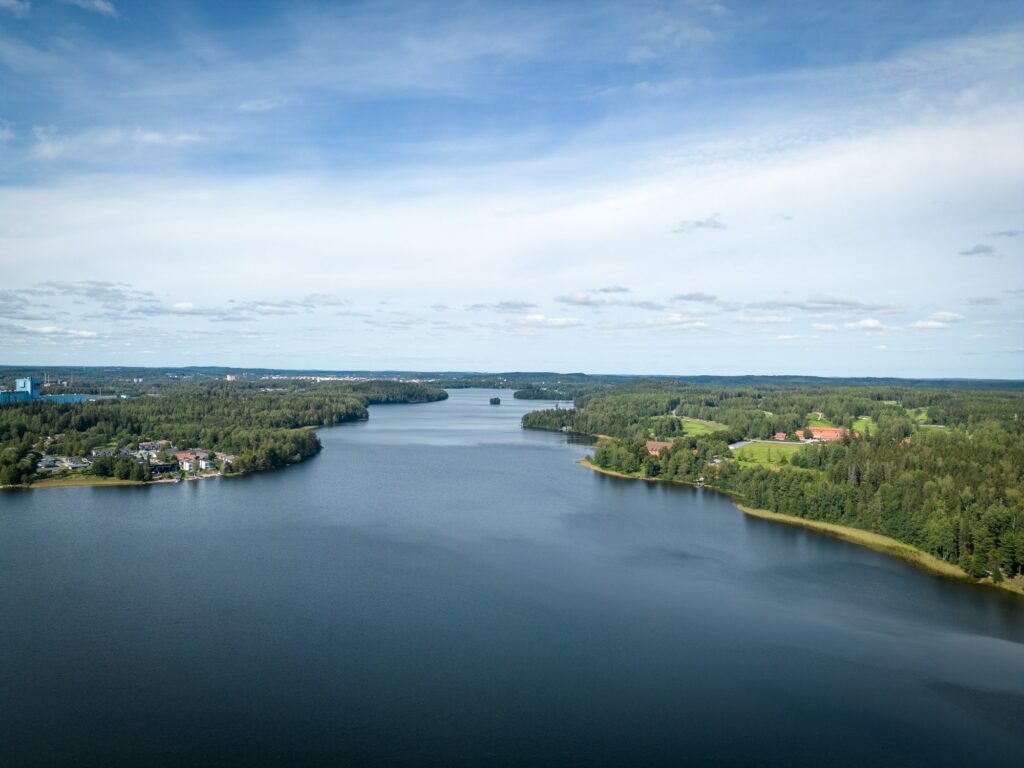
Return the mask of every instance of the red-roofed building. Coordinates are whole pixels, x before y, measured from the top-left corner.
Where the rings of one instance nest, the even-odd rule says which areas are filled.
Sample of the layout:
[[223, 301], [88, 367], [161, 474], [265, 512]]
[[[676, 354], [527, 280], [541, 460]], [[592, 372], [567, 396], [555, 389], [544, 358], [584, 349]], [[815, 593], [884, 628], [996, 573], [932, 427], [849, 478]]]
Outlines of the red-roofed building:
[[196, 466], [196, 454], [192, 451], [179, 451], [174, 454], [178, 462], [180, 469], [187, 472], [192, 471]]
[[843, 428], [833, 427], [811, 427], [810, 430], [814, 438], [823, 441], [835, 441], [840, 439], [847, 434], [847, 430]]
[[787, 439], [787, 432], [778, 432], [774, 434], [774, 439], [778, 441], [783, 441]]
[[646, 443], [646, 448], [649, 455], [654, 456], [660, 455], [661, 450], [671, 447], [672, 443], [666, 441], [648, 440]]

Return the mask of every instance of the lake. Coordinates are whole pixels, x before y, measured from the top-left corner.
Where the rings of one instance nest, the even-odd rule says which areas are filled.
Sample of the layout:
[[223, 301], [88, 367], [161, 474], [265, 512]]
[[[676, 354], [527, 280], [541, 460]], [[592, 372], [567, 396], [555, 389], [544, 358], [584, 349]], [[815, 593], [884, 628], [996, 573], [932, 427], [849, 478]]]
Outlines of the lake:
[[669, 765], [1009, 765], [1024, 757], [1024, 599], [928, 575], [895, 559], [803, 529], [745, 516], [727, 498], [707, 490], [606, 478], [576, 464], [591, 449], [560, 434], [521, 430], [518, 418], [546, 403], [513, 400], [511, 391], [454, 390], [446, 402], [372, 407], [368, 422], [321, 430], [323, 453], [293, 468], [246, 477], [134, 488], [70, 488], [0, 493], [0, 765], [531, 765], [574, 766]]

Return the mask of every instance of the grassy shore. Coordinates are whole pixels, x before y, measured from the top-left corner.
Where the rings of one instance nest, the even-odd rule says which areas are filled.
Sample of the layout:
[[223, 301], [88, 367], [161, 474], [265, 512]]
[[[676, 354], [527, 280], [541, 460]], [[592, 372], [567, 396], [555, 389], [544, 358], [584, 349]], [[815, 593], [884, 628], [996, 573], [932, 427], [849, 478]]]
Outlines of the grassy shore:
[[[95, 486], [135, 486], [139, 487], [156, 484], [165, 484], [179, 482], [178, 478], [162, 476], [158, 479], [143, 481], [138, 481], [81, 474], [74, 474], [61, 477], [55, 477], [39, 479], [26, 486], [3, 486], [3, 488], [17, 488], [32, 489]], [[221, 473], [214, 473], [186, 477], [182, 479], [186, 481], [199, 480], [220, 477]]]
[[70, 475], [65, 477], [53, 478], [47, 478], [35, 481], [27, 488], [46, 488], [88, 486], [138, 486], [147, 485], [146, 481], [136, 481], [88, 475]]
[[[866, 530], [748, 507], [742, 504], [736, 495], [712, 489], [730, 496], [742, 512], [751, 516], [802, 527], [836, 537], [900, 559], [934, 574], [971, 583], [995, 587], [1024, 596], [1024, 583], [1017, 581], [994, 582], [990, 579], [977, 580], [957, 566], [935, 557], [916, 548], [892, 538]], [[600, 468], [584, 457], [579, 464], [599, 473], [621, 478], [646, 480], [652, 482], [674, 482], [685, 484], [681, 481], [666, 481], [660, 478], [645, 478], [636, 473], [631, 474]]]

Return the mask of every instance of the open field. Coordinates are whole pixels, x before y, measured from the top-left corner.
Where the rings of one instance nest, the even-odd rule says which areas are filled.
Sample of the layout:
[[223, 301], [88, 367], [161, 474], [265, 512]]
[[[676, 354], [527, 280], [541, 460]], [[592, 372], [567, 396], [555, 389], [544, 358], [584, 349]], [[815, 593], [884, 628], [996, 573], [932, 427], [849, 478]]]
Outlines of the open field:
[[837, 425], [821, 416], [817, 413], [811, 413], [807, 415], [807, 425], [817, 427], [836, 427]]
[[685, 430], [685, 434], [690, 435], [703, 435], [712, 433], [721, 430], [729, 429], [726, 425], [717, 422], [681, 417]]
[[868, 415], [855, 420], [853, 423], [853, 431], [859, 433], [863, 436], [868, 436], [876, 429], [872, 419]]
[[919, 424], [922, 424], [926, 422], [928, 418], [928, 410], [925, 406], [920, 408], [906, 409], [909, 416]]
[[787, 459], [801, 449], [801, 444], [797, 443], [777, 442], [778, 443], [756, 442], [736, 450], [732, 453], [741, 463], [769, 465], [774, 464], [780, 464], [784, 455]]

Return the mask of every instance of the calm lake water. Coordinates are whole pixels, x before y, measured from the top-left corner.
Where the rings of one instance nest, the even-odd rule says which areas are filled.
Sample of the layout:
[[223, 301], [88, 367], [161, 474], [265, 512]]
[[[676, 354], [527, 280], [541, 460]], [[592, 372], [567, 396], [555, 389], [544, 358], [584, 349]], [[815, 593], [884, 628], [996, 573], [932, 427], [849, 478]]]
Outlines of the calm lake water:
[[1012, 765], [1024, 758], [1024, 600], [930, 576], [882, 555], [807, 531], [744, 516], [725, 498], [707, 491], [607, 478], [575, 464], [589, 450], [561, 435], [520, 430], [520, 414], [545, 404], [515, 401], [508, 391], [468, 390], [440, 403], [373, 407], [370, 422], [320, 431], [323, 454], [296, 467], [246, 478], [132, 488], [81, 488], [0, 493], [0, 765], [652, 765]]

